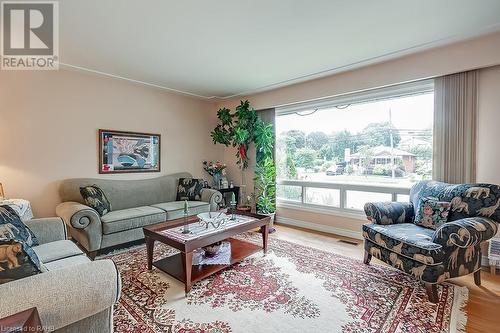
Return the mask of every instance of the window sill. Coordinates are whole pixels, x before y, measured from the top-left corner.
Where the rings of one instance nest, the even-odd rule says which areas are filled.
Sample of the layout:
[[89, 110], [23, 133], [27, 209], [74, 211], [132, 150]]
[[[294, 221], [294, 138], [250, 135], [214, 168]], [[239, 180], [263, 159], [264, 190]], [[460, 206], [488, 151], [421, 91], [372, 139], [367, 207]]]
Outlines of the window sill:
[[333, 208], [322, 206], [317, 205], [296, 203], [291, 202], [277, 201], [277, 207], [280, 208], [291, 209], [320, 214], [329, 215], [359, 220], [366, 221], [366, 216], [363, 211], [357, 210], [342, 210], [337, 208]]

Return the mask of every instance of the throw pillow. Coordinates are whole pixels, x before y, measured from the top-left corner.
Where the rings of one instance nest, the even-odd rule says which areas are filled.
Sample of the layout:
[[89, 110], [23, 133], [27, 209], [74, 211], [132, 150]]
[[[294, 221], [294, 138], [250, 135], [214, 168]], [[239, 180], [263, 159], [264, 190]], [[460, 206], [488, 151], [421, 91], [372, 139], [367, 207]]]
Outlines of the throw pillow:
[[447, 222], [451, 206], [449, 202], [440, 201], [434, 198], [423, 198], [419, 201], [418, 205], [414, 223], [417, 225], [435, 230], [443, 224]]
[[33, 249], [24, 242], [11, 239], [0, 239], [0, 284], [6, 283], [12, 281], [40, 273], [43, 270], [39, 259]]
[[0, 284], [32, 275], [40, 273], [42, 269], [40, 261], [36, 254], [30, 246], [38, 245], [38, 241], [33, 233], [27, 226], [23, 224], [20, 218], [17, 214], [10, 206], [4, 205], [0, 205]]
[[95, 184], [90, 186], [80, 187], [80, 192], [87, 206], [92, 208], [97, 211], [100, 216], [102, 216], [112, 211], [111, 205], [103, 191]]
[[201, 192], [204, 187], [204, 179], [186, 178], [180, 178], [177, 191], [177, 201], [183, 200], [194, 201], [201, 201]]
[[13, 239], [24, 242], [29, 246], [35, 246], [40, 245], [36, 237], [33, 233], [21, 220], [19, 216], [13, 208], [8, 205], [0, 205], [0, 239]]

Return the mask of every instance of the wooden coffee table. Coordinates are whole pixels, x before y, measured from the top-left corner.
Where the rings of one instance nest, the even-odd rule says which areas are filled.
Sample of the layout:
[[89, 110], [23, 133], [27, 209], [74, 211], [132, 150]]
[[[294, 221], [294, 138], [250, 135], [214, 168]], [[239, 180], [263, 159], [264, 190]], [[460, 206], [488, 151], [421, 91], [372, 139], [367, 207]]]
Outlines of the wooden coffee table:
[[[179, 235], [184, 225], [199, 226], [199, 220], [196, 216], [190, 217], [186, 220], [184, 218], [168, 221], [143, 228], [147, 249], [148, 271], [154, 266], [185, 284], [185, 290], [186, 294], [190, 291], [192, 284], [228, 267], [263, 249], [264, 255], [267, 250], [267, 246], [270, 217], [268, 216], [237, 211], [236, 222], [229, 223], [211, 231], [199, 232], [194, 231], [192, 235], [185, 236]], [[193, 251], [197, 249], [224, 240], [230, 241], [231, 250], [230, 265], [192, 265]], [[155, 240], [180, 250], [180, 253], [153, 262], [153, 252]], [[262, 235], [263, 247], [248, 242], [230, 237], [259, 228]]]

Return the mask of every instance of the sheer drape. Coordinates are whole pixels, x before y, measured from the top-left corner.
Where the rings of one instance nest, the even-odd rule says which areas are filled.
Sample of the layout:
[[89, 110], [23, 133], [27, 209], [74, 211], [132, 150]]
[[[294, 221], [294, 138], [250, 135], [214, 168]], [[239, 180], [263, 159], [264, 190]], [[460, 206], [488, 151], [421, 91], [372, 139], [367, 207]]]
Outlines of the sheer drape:
[[477, 101], [478, 71], [469, 71], [440, 77], [435, 80], [435, 98], [434, 125], [433, 179], [450, 183], [467, 183], [474, 182], [476, 177], [476, 142], [477, 120]]

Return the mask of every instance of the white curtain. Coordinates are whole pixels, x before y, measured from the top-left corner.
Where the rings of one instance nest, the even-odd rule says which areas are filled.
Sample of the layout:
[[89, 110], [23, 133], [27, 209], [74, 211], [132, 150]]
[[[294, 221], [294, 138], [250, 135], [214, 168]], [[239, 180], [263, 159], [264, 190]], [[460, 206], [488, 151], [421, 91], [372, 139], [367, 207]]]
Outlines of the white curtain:
[[477, 120], [477, 107], [478, 71], [469, 71], [440, 77], [435, 80], [435, 97], [434, 126], [433, 179], [450, 183], [470, 183], [476, 181], [476, 142]]

